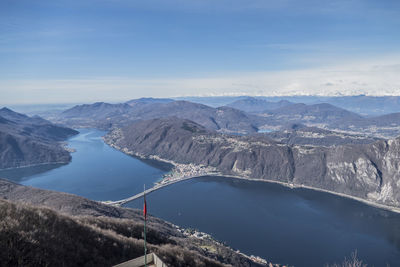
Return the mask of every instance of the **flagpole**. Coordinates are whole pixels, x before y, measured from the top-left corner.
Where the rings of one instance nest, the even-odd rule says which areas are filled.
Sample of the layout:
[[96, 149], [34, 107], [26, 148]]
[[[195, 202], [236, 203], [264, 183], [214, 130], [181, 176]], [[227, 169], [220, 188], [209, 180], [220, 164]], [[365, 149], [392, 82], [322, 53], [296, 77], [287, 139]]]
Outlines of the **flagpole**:
[[144, 251], [145, 257], [144, 259], [145, 267], [147, 267], [147, 256], [146, 239], [146, 219], [147, 215], [146, 217], [147, 209], [146, 205], [145, 190], [145, 183], [144, 186]]

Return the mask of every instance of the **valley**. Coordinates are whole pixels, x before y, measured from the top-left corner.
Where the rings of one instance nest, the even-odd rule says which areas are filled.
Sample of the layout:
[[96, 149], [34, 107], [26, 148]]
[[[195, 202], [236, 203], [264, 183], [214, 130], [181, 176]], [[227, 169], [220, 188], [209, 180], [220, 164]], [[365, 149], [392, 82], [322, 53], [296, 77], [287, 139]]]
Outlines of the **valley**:
[[[248, 255], [258, 251], [257, 255], [268, 261], [292, 264], [296, 266], [308, 266], [312, 261], [300, 261], [295, 254], [282, 255], [277, 251], [273, 253], [262, 253], [246, 242], [244, 246], [232, 239], [232, 232], [219, 230], [216, 225], [193, 222], [189, 217], [196, 217], [195, 212], [206, 214], [204, 209], [212, 199], [191, 199], [185, 194], [210, 181], [220, 188], [217, 195], [226, 195], [232, 189], [223, 184], [247, 184], [267, 182], [272, 184], [266, 187], [259, 185], [266, 192], [273, 190], [282, 191], [273, 186], [285, 186], [289, 192], [300, 192], [305, 205], [317, 205], [320, 195], [309, 202], [303, 199], [314, 194], [301, 191], [310, 189], [324, 194], [329, 193], [325, 198], [335, 203], [337, 196], [349, 198], [338, 201], [359, 201], [360, 205], [369, 204], [372, 214], [377, 207], [383, 212], [399, 212], [398, 163], [398, 138], [387, 138], [384, 132], [376, 134], [339, 129], [335, 127], [340, 121], [365, 119], [337, 109], [332, 115], [330, 105], [311, 106], [282, 102], [275, 104], [284, 107], [295, 105], [285, 111], [286, 116], [274, 110], [274, 115], [249, 113], [231, 108], [216, 108], [184, 101], [176, 101], [169, 99], [138, 99], [122, 104], [103, 104], [81, 105], [49, 117], [53, 124], [75, 127], [95, 127], [104, 131], [81, 128], [77, 136], [46, 137], [47, 142], [62, 142], [67, 139], [68, 145], [62, 144], [65, 153], [71, 153], [73, 161], [66, 166], [29, 173], [29, 168], [23, 168], [24, 172], [13, 169], [0, 171], [0, 176], [12, 179], [25, 185], [76, 194], [96, 200], [101, 204], [140, 208], [143, 186], [145, 182], [154, 215], [179, 225], [200, 227], [198, 231], [208, 233]], [[189, 205], [194, 205], [191, 213], [186, 211], [184, 217], [171, 205], [172, 195], [166, 193], [177, 191], [178, 195]], [[322, 264], [339, 260], [346, 252], [339, 250], [329, 256], [323, 249], [320, 258], [316, 257], [314, 263]], [[359, 251], [363, 258], [375, 263], [381, 262], [384, 258], [367, 256], [367, 249], [361, 245], [360, 240], [351, 246]], [[226, 218], [237, 221], [236, 228], [246, 225], [237, 217], [225, 214]], [[21, 191], [18, 196], [34, 200], [36, 196]], [[305, 108], [304, 115], [291, 117], [292, 113], [298, 112], [298, 107]], [[325, 207], [316, 208], [317, 214], [333, 212]], [[306, 208], [298, 216], [312, 216]], [[226, 202], [221, 209], [230, 210], [231, 202]], [[94, 168], [89, 166], [102, 166], [97, 172], [88, 171]], [[315, 127], [325, 120], [330, 126]], [[297, 234], [292, 233], [291, 241], [296, 243]], [[5, 198], [17, 198], [14, 192]], [[288, 208], [282, 205], [282, 216]], [[247, 202], [251, 196], [247, 195], [242, 201]], [[324, 236], [328, 233], [321, 229], [320, 235]], [[167, 197], [161, 202], [155, 199]], [[150, 170], [145, 166], [156, 166]], [[273, 242], [279, 242], [276, 235]], [[283, 197], [278, 194], [276, 201]], [[258, 211], [259, 217], [264, 212]], [[307, 231], [300, 227], [299, 231]], [[354, 228], [355, 232], [362, 230]], [[274, 251], [272, 247], [267, 251]]]
[[[269, 262], [298, 266], [323, 265], [328, 262], [341, 261], [345, 255], [357, 248], [359, 255], [367, 262], [378, 265], [383, 262], [395, 264], [398, 255], [396, 244], [399, 237], [396, 233], [398, 214], [381, 209], [377, 209], [352, 200], [317, 191], [254, 180], [235, 179], [231, 176], [214, 173], [210, 176], [195, 177], [160, 188], [147, 195], [147, 206], [149, 214], [179, 226], [182, 231], [207, 233], [220, 242], [249, 256], [255, 255], [265, 259]], [[185, 175], [204, 175], [213, 169], [198, 168], [193, 164], [177, 164], [176, 173], [172, 168], [172, 162], [163, 162], [155, 157], [142, 161], [128, 153], [122, 153], [103, 143], [101, 136], [107, 132], [91, 129], [80, 129], [80, 134], [69, 139], [69, 146], [76, 149], [69, 164], [49, 171], [29, 174], [27, 169], [24, 173], [15, 173], [13, 177], [9, 170], [5, 173], [0, 172], [0, 177], [10, 177], [26, 186], [10, 185], [4, 181], [0, 196], [12, 202], [19, 201], [37, 206], [46, 206], [61, 212], [79, 216], [85, 215], [129, 218], [136, 222], [140, 217], [143, 201], [142, 197], [126, 204], [124, 210], [100, 203], [106, 200], [116, 201], [142, 192], [144, 183], [148, 189], [167, 178], [178, 179]], [[90, 199], [82, 199], [70, 194], [76, 194]], [[306, 237], [311, 235], [319, 236], [311, 239]], [[331, 242], [321, 245], [327, 238]], [[156, 226], [159, 231], [164, 232], [160, 226]], [[200, 242], [199, 246], [210, 247]], [[332, 233], [333, 223], [336, 229]], [[137, 216], [130, 215], [135, 211]], [[25, 175], [20, 180], [19, 175]], [[63, 194], [55, 191], [67, 192]], [[318, 256], [313, 252], [318, 251]]]
[[400, 266], [400, 0], [271, 1], [261, 0], [149, 0], [78, 0], [2, 0], [0, 7], [0, 266], [127, 267], [343, 267]]

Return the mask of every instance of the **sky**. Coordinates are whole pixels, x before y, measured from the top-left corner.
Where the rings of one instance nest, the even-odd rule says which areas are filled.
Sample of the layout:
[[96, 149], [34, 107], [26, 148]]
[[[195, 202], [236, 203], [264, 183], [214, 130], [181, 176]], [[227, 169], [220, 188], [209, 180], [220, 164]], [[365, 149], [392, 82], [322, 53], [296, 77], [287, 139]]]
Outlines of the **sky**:
[[400, 95], [400, 1], [380, 0], [302, 0], [149, 0], [143, 1], [125, 0], [0, 0], [0, 105], [46, 103], [77, 103], [102, 101], [115, 102], [142, 97], [154, 97], [252, 95], [266, 96], [289, 95]]

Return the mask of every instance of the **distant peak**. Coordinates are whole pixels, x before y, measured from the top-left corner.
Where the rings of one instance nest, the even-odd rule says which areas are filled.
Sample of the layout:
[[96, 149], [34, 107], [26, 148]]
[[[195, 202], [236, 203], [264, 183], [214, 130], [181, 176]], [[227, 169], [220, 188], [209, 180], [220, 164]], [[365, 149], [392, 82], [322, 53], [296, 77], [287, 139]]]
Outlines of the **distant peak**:
[[16, 113], [10, 109], [6, 107], [4, 107], [0, 109], [0, 111], [5, 112], [13, 112]]
[[5, 107], [1, 109], [0, 108], [0, 113], [2, 113], [4, 115], [11, 116], [16, 117], [14, 116], [23, 117], [28, 117], [25, 114], [19, 113], [12, 110], [6, 107]]
[[126, 102], [126, 103], [130, 104], [143, 103], [149, 104], [150, 103], [159, 103], [157, 104], [164, 103], [172, 102], [175, 100], [168, 98], [162, 98], [142, 97], [144, 98], [133, 99]]
[[106, 103], [104, 102], [96, 102], [92, 104], [94, 105], [92, 106], [98, 106], [103, 105]]

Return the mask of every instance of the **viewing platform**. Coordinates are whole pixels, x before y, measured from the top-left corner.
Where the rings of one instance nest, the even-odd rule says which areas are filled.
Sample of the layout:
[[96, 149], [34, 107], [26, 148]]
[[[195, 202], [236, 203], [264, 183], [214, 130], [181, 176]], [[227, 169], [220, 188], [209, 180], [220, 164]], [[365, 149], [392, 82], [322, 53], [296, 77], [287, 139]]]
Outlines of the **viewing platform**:
[[[142, 256], [113, 266], [114, 267], [140, 267], [145, 266], [145, 256]], [[155, 254], [154, 253], [150, 253], [146, 255], [147, 257], [147, 266], [150, 267], [167, 267], [167, 265], [163, 263], [159, 257]]]

